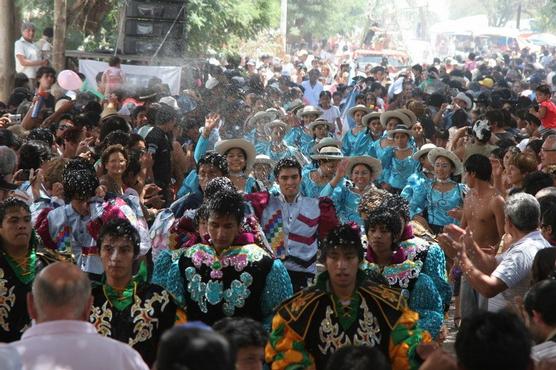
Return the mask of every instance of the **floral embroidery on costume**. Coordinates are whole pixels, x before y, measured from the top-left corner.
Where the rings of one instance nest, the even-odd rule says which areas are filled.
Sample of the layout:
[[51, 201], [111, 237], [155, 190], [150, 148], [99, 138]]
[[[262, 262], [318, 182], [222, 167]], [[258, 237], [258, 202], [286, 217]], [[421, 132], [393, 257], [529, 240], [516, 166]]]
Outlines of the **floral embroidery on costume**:
[[107, 337], [111, 336], [111, 330], [112, 310], [108, 307], [109, 301], [107, 301], [100, 307], [92, 306], [91, 310], [90, 321], [95, 327], [98, 333], [102, 335]]
[[155, 303], [160, 303], [160, 310], [164, 310], [166, 306], [170, 301], [167, 291], [162, 291], [161, 294], [156, 293], [150, 298], [145, 301], [142, 307], [140, 298], [136, 296], [135, 298], [135, 302], [131, 308], [131, 314], [133, 317], [133, 322], [135, 323], [133, 331], [135, 335], [135, 337], [129, 339], [128, 345], [133, 346], [140, 342], [146, 341], [152, 337], [153, 327], [158, 324], [159, 319], [153, 316], [155, 312], [153, 305]]
[[4, 271], [0, 267], [0, 292], [4, 293], [0, 298], [0, 327], [7, 332], [10, 331], [8, 318], [11, 310], [15, 304], [16, 297], [14, 291], [15, 287], [13, 286], [7, 289], [7, 285], [8, 281], [4, 277]]

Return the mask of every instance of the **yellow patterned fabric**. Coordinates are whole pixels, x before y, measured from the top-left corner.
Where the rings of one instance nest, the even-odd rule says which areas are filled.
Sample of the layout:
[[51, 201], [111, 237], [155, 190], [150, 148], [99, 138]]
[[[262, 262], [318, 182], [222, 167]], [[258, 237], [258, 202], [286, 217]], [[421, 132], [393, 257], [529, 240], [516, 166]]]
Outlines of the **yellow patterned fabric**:
[[276, 314], [273, 319], [272, 324], [272, 331], [270, 335], [269, 340], [265, 349], [265, 357], [267, 362], [272, 364], [270, 369], [275, 370], [285, 369], [287, 370], [294, 369], [314, 369], [314, 362], [312, 358], [305, 349], [303, 343], [303, 339], [294, 331], [290, 329], [280, 314]]
[[414, 370], [418, 369], [421, 363], [416, 351], [418, 345], [432, 342], [432, 338], [429, 332], [418, 327], [417, 323], [419, 319], [419, 314], [408, 309], [404, 309], [402, 315], [397, 322], [391, 333], [389, 348], [389, 352], [392, 365], [392, 370]]

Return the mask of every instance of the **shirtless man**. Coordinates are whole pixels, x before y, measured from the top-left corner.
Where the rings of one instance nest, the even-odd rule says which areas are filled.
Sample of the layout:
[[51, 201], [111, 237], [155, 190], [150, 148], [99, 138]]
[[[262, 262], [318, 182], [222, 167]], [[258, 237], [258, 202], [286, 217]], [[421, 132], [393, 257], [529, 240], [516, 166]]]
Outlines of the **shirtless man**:
[[[496, 266], [491, 264], [488, 256], [496, 254], [500, 241], [504, 233], [504, 199], [490, 183], [492, 168], [488, 158], [479, 154], [473, 154], [465, 162], [464, 180], [471, 190], [464, 200], [464, 207], [461, 228], [455, 225], [450, 225], [445, 228], [445, 233], [439, 237], [439, 242], [449, 257], [455, 257], [457, 250], [457, 243], [467, 227], [471, 231], [474, 243], [472, 257], [473, 261], [483, 272], [488, 273], [492, 272]], [[460, 297], [462, 303], [461, 317], [466, 318], [480, 308], [486, 309], [486, 299], [482, 299], [468, 284], [463, 278]]]

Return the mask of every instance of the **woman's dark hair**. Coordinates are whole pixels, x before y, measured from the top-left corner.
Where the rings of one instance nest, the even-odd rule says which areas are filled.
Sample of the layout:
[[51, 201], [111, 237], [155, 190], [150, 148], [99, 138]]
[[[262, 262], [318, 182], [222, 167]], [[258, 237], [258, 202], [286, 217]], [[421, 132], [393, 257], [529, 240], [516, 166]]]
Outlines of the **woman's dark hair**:
[[[126, 169], [123, 175], [123, 178], [129, 181], [131, 179], [135, 177], [140, 173], [141, 169], [141, 164], [140, 160], [143, 153], [136, 149], [131, 149], [128, 153], [128, 160]], [[125, 184], [129, 186], [133, 186], [134, 184]]]
[[42, 141], [36, 140], [32, 140], [22, 145], [19, 151], [19, 169], [39, 169], [42, 164], [47, 161], [51, 158], [51, 151], [50, 146], [46, 143]]
[[357, 254], [359, 260], [363, 260], [364, 256], [364, 250], [361, 241], [361, 237], [358, 224], [353, 223], [346, 223], [332, 230], [328, 234], [320, 243], [320, 249], [321, 253], [320, 257], [320, 261], [324, 263], [329, 252], [335, 249], [340, 249], [345, 251], [352, 250]]
[[200, 168], [203, 165], [211, 165], [213, 166], [222, 172], [222, 176], [227, 176], [229, 173], [227, 161], [225, 157], [220, 154], [216, 152], [207, 152], [197, 163], [196, 169], [198, 173]]
[[458, 361], [466, 370], [479, 370], [483, 369], [496, 370], [524, 370], [528, 369], [531, 361], [530, 356], [532, 343], [529, 332], [522, 322], [514, 313], [503, 312], [480, 312], [463, 321], [461, 327], [456, 336], [455, 349]]
[[108, 63], [110, 67], [115, 67], [119, 65], [120, 65], [121, 61], [120, 57], [114, 56], [110, 58]]
[[288, 157], [290, 158], [284, 158], [279, 160], [276, 164], [274, 168], [274, 174], [275, 178], [278, 178], [281, 171], [281, 170], [289, 168], [294, 168], [298, 170], [299, 174], [299, 176], [301, 176], [302, 170], [301, 166], [298, 161], [294, 158], [292, 157]]
[[494, 126], [499, 128], [503, 128], [506, 124], [505, 120], [505, 116], [503, 110], [499, 109], [493, 109], [495, 110], [490, 110], [485, 113], [485, 116], [488, 121]]
[[492, 166], [489, 159], [483, 155], [479, 154], [473, 154], [467, 158], [464, 164], [464, 168], [467, 173], [474, 173], [476, 178], [482, 181], [490, 181], [492, 174]]
[[232, 348], [236, 357], [238, 352], [238, 351], [244, 348], [251, 347], [264, 348], [268, 338], [266, 331], [261, 323], [250, 318], [232, 317], [228, 317], [218, 321], [213, 325], [213, 329], [225, 337]]
[[245, 171], [246, 169], [247, 163], [247, 159], [248, 157], [246, 151], [243, 149], [238, 147], [234, 147], [229, 149], [224, 153], [225, 158], [226, 156], [226, 161], [229, 153], [232, 149], [236, 149], [240, 150], [246, 162], [246, 164], [242, 169], [242, 171]]
[[104, 139], [101, 144], [103, 148], [113, 145], [121, 145], [125, 147], [127, 147], [130, 139], [130, 133], [119, 130], [117, 130], [109, 133]]
[[542, 189], [549, 187], [554, 186], [554, 182], [551, 175], [540, 171], [534, 171], [529, 173], [524, 177], [523, 182], [523, 191], [534, 196], [536, 195], [536, 193]]
[[133, 247], [134, 255], [136, 258], [139, 254], [140, 250], [140, 237], [138, 232], [136, 229], [127, 219], [116, 218], [109, 221], [102, 226], [100, 230], [97, 244], [99, 248], [99, 252], [102, 248], [103, 241], [107, 235], [116, 238], [124, 238], [130, 241]]
[[88, 111], [76, 115], [74, 118], [74, 122], [76, 126], [82, 127], [86, 127], [88, 129], [94, 128], [94, 127], [98, 126], [98, 121], [99, 123], [100, 116], [97, 112]]
[[330, 358], [327, 365], [326, 370], [367, 370], [371, 369], [376, 370], [390, 370], [391, 366], [384, 354], [376, 347], [372, 347], [368, 345], [357, 346], [355, 345], [347, 345], [337, 350]]
[[100, 130], [99, 141], [103, 141], [106, 136], [112, 132], [119, 130], [129, 134], [130, 130], [129, 126], [127, 123], [122, 117], [114, 115], [104, 119], [101, 123]]
[[245, 215], [245, 203], [242, 195], [235, 191], [231, 190], [222, 190], [218, 192], [206, 202], [209, 215], [215, 214], [219, 216], [232, 216], [237, 222], [240, 225]]
[[112, 154], [117, 153], [121, 153], [124, 157], [127, 163], [128, 159], [128, 154], [124, 146], [123, 146], [119, 144], [114, 144], [116, 145], [111, 145], [106, 148], [103, 152], [101, 156], [101, 162], [104, 167], [109, 162], [109, 158]]
[[540, 153], [543, 142], [543, 140], [539, 139], [535, 139], [531, 140], [527, 143], [526, 148], [528, 148], [532, 150], [536, 155], [536, 159], [539, 160], [540, 158]]
[[[533, 316], [533, 311], [538, 312], [541, 316], [543, 322], [550, 327], [556, 326], [556, 280], [552, 279], [548, 279], [546, 280], [540, 281], [534, 284], [526, 294], [524, 298], [524, 307], [529, 316]], [[552, 250], [552, 255], [556, 250], [555, 248], [547, 248], [540, 251], [545, 251]]]
[[140, 142], [146, 143], [145, 139], [140, 135], [136, 133], [132, 133], [129, 135], [129, 139], [127, 145], [128, 148], [132, 148], [137, 144]]
[[[532, 285], [543, 280], [548, 279], [555, 270], [556, 254], [556, 248], [552, 247], [539, 250], [536, 254], [533, 261], [532, 270], [531, 268], [532, 276], [531, 283]], [[544, 223], [544, 216], [543, 218], [543, 225]], [[555, 230], [553, 225], [553, 230]]]
[[319, 99], [323, 97], [327, 97], [326, 96], [329, 98], [332, 98], [332, 96], [330, 92], [328, 91], [323, 90], [319, 95]]
[[235, 358], [228, 342], [223, 336], [209, 329], [190, 328], [185, 325], [178, 325], [169, 329], [161, 336], [155, 365], [157, 370], [233, 370], [235, 366]]

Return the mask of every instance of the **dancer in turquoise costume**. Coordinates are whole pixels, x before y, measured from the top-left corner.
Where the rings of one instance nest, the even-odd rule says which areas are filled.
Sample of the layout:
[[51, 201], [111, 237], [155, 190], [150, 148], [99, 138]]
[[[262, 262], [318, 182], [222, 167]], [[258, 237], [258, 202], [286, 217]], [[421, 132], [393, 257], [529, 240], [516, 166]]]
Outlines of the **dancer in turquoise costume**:
[[211, 240], [206, 244], [196, 244], [189, 248], [172, 251], [162, 251], [156, 262], [153, 275], [153, 282], [163, 287], [173, 295], [184, 310], [188, 321], [201, 321], [210, 325], [225, 317], [249, 317], [264, 323], [269, 327], [274, 308], [292, 294], [291, 282], [287, 272], [281, 261], [272, 257], [268, 252], [254, 244], [238, 244], [237, 239], [240, 235], [240, 225], [244, 217], [244, 200], [240, 194], [229, 190], [225, 190], [218, 193], [206, 203], [208, 213], [207, 230]]
[[245, 126], [245, 130], [246, 134], [243, 136], [250, 142], [257, 147], [264, 144], [269, 142], [268, 134], [265, 128], [267, 123], [279, 118], [278, 112], [272, 110], [269, 110], [256, 113], [246, 121]]
[[296, 116], [303, 122], [299, 126], [292, 128], [286, 136], [285, 139], [286, 143], [291, 146], [297, 148], [303, 148], [305, 145], [313, 140], [313, 138], [307, 128], [310, 123], [315, 120], [322, 115], [322, 111], [315, 107], [308, 105], [297, 111]]
[[[422, 185], [416, 188], [410, 202], [410, 207], [411, 217], [419, 219], [424, 225], [428, 224], [429, 227], [435, 234], [441, 232], [444, 226], [450, 224], [459, 224], [459, 217], [452, 217], [457, 215], [458, 211], [463, 205], [463, 200], [467, 190], [464, 184], [458, 183], [450, 178], [461, 174], [463, 169], [462, 163], [455, 154], [443, 148], [435, 148], [430, 151], [428, 155], [428, 160], [434, 167], [434, 180], [423, 182]], [[426, 220], [422, 218], [426, 209]]]
[[270, 137], [270, 141], [266, 143], [261, 144], [256, 147], [258, 153], [264, 154], [274, 161], [277, 161], [286, 157], [298, 157], [300, 153], [299, 149], [292, 146], [288, 145], [284, 139], [290, 128], [287, 124], [280, 120], [274, 120], [266, 125], [266, 130]]
[[256, 180], [251, 176], [249, 176], [256, 154], [255, 146], [245, 139], [231, 139], [217, 142], [214, 150], [224, 156], [227, 160], [229, 173], [228, 176], [236, 188], [241, 192], [246, 193], [250, 193], [256, 190], [255, 188]]
[[[394, 145], [393, 139], [388, 135], [389, 131], [393, 130], [398, 124], [403, 124], [409, 127], [410, 121], [406, 115], [397, 110], [393, 111], [389, 111], [385, 112], [380, 115], [380, 122], [384, 129], [382, 137], [374, 143], [374, 149], [371, 149], [371, 154], [373, 150], [377, 159], [382, 160], [388, 148]], [[389, 169], [383, 168], [383, 171], [378, 183], [383, 183], [387, 181], [390, 173]]]
[[303, 154], [307, 157], [314, 153], [312, 152], [315, 145], [325, 138], [330, 137], [330, 133], [334, 131], [334, 123], [327, 121], [323, 118], [319, 118], [312, 122], [308, 126], [308, 130], [313, 136], [313, 140], [310, 142], [305, 144], [301, 150]]
[[382, 166], [388, 171], [388, 175], [382, 187], [394, 193], [400, 193], [406, 185], [408, 177], [415, 172], [420, 163], [413, 158], [414, 150], [409, 144], [412, 133], [408, 127], [404, 125], [398, 125], [395, 129], [388, 132], [388, 135], [394, 140], [394, 146], [387, 148], [382, 158]]
[[[368, 156], [357, 156], [355, 157], [350, 157], [347, 162], [341, 163], [338, 167], [336, 175], [325, 187], [320, 194], [321, 197], [329, 197], [333, 200], [339, 219], [341, 223], [354, 222], [363, 227], [363, 221], [358, 212], [358, 208], [362, 195], [366, 193], [369, 189], [375, 188], [373, 181], [380, 176], [382, 169], [380, 161], [375, 158]], [[349, 176], [349, 180], [345, 179], [346, 174]]]
[[348, 115], [352, 117], [355, 122], [355, 126], [350, 130], [345, 133], [342, 140], [342, 152], [347, 156], [351, 156], [356, 150], [356, 145], [358, 140], [362, 137], [366, 135], [366, 128], [363, 124], [362, 118], [367, 114], [372, 113], [370, 109], [363, 105], [356, 105], [348, 110]]
[[381, 113], [377, 112], [373, 112], [366, 115], [362, 117], [363, 126], [367, 128], [366, 130], [366, 134], [359, 137], [354, 147], [354, 150], [351, 156], [368, 155], [376, 157], [376, 144], [382, 137], [383, 133], [385, 129], [380, 120]]
[[413, 195], [415, 189], [422, 185], [424, 182], [431, 181], [434, 177], [434, 173], [432, 164], [428, 160], [428, 153], [437, 146], [431, 143], [426, 143], [413, 155], [413, 159], [419, 162], [418, 169], [408, 179], [407, 184], [402, 191], [401, 194], [409, 203]]
[[340, 149], [333, 147], [324, 147], [316, 154], [314, 154], [310, 157], [317, 163], [318, 167], [317, 169], [304, 170], [301, 185], [301, 194], [307, 197], [315, 198], [319, 198], [321, 192], [333, 178], [336, 173], [336, 170], [340, 162], [344, 157]]

